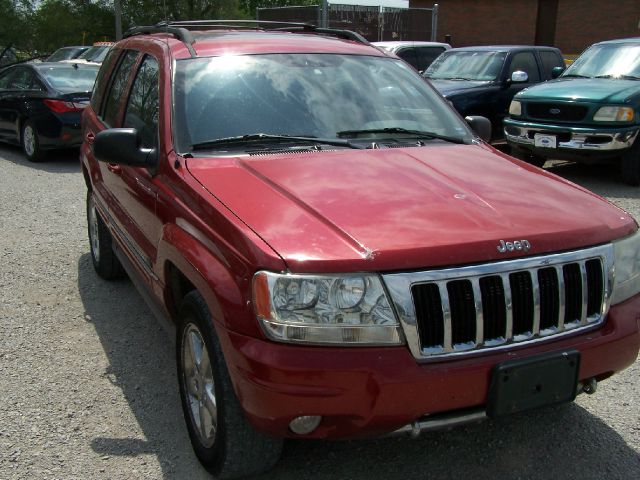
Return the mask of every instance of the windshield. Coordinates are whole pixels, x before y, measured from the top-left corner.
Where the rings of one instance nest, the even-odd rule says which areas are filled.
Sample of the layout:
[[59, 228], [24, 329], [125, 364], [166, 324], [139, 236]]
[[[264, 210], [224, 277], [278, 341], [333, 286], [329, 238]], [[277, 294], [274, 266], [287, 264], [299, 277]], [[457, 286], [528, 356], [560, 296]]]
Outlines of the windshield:
[[45, 69], [40, 69], [41, 73], [53, 87], [61, 91], [70, 93], [75, 92], [84, 92], [91, 91], [93, 87], [98, 71], [98, 66], [95, 67], [88, 65], [84, 68], [75, 68], [69, 64], [58, 66], [52, 66]]
[[259, 133], [303, 137], [344, 138], [353, 131], [395, 129], [395, 133], [381, 132], [377, 135], [388, 137], [407, 136], [396, 129], [427, 131], [463, 140], [472, 138], [469, 130], [437, 93], [403, 62], [394, 59], [370, 56], [322, 54], [270, 54], [188, 59], [177, 61], [175, 88], [175, 105], [176, 125], [185, 126], [176, 130], [178, 151], [190, 151], [192, 146], [221, 139]]
[[604, 44], [592, 46], [576, 59], [570, 67], [564, 72], [563, 77], [580, 76], [585, 77], [608, 76], [616, 77], [631, 76], [640, 78], [640, 44], [622, 43], [615, 43], [613, 44]]
[[431, 79], [456, 79], [465, 80], [488, 81], [496, 80], [500, 73], [506, 56], [506, 52], [476, 51], [455, 51], [451, 52], [444, 52], [431, 64], [423, 75]]
[[106, 56], [111, 46], [105, 45], [101, 45], [99, 46], [94, 46], [90, 48], [81, 54], [78, 58], [88, 61], [95, 62], [102, 62]]
[[85, 49], [82, 48], [70, 47], [67, 47], [59, 49], [46, 59], [47, 62], [53, 62], [75, 58], [78, 53]]

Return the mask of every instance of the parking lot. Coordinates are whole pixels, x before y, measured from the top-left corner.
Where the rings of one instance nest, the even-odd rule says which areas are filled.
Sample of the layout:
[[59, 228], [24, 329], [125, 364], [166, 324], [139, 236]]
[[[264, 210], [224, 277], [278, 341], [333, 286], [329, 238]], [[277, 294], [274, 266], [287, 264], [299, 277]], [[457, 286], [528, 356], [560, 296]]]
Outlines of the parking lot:
[[[0, 410], [0, 479], [91, 478], [153, 478], [190, 479], [209, 478], [192, 453], [179, 402], [171, 340], [155, 320], [129, 281], [102, 282], [93, 271], [86, 237], [85, 188], [75, 151], [53, 155], [46, 163], [28, 163], [18, 148], [0, 146]], [[640, 479], [640, 362], [630, 368], [600, 385], [595, 395], [581, 395], [574, 404], [541, 410], [445, 432], [432, 433], [416, 439], [394, 438], [330, 443], [294, 441], [286, 443], [281, 463], [262, 479], [438, 479], [442, 478], [505, 479]], [[640, 218], [640, 189], [622, 185], [613, 169], [559, 164], [552, 171], [601, 195]]]

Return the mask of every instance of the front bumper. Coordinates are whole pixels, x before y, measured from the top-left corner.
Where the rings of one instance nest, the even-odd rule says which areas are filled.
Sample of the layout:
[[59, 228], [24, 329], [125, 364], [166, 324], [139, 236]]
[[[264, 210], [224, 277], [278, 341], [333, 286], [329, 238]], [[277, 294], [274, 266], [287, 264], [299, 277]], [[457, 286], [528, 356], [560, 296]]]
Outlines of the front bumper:
[[611, 307], [605, 324], [598, 329], [533, 345], [515, 346], [511, 349], [497, 352], [486, 351], [473, 356], [417, 363], [407, 347], [369, 348], [341, 348], [292, 346], [262, 340], [219, 329], [229, 369], [239, 401], [252, 424], [261, 431], [280, 437], [297, 437], [287, 429], [292, 418], [303, 415], [321, 415], [323, 419], [319, 427], [305, 438], [337, 439], [381, 435], [395, 431], [428, 414], [483, 407], [486, 401], [492, 367], [501, 362], [560, 350], [577, 349], [581, 354], [579, 381], [593, 378], [602, 379], [631, 365], [636, 359], [640, 346], [640, 294], [627, 301]]
[[[512, 119], [505, 119], [504, 124], [505, 138], [510, 145], [547, 158], [583, 157], [585, 156], [607, 158], [620, 156], [626, 149], [630, 148], [638, 135], [639, 129], [637, 125], [629, 127], [576, 128], [572, 126], [552, 125], [540, 123], [525, 122]], [[535, 134], [554, 135], [557, 140], [557, 148], [543, 148], [535, 145]]]

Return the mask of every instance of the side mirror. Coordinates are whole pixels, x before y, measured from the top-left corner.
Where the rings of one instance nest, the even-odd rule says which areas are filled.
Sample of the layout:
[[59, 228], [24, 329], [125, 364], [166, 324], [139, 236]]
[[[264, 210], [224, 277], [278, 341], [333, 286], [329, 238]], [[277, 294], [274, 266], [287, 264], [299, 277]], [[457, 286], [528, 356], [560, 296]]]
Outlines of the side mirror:
[[566, 68], [561, 66], [557, 66], [552, 68], [551, 75], [552, 79], [558, 78], [564, 71], [565, 69]]
[[483, 141], [488, 142], [491, 140], [492, 126], [490, 121], [488, 118], [481, 116], [466, 116], [465, 120], [471, 128]]
[[138, 132], [135, 128], [114, 128], [101, 131], [95, 137], [93, 145], [93, 151], [96, 159], [100, 161], [114, 164], [127, 165], [138, 167], [151, 167], [155, 165], [157, 160], [157, 149], [141, 148], [141, 138]]
[[511, 77], [511, 81], [514, 83], [523, 83], [528, 82], [528, 75], [526, 72], [518, 70], [513, 72]]

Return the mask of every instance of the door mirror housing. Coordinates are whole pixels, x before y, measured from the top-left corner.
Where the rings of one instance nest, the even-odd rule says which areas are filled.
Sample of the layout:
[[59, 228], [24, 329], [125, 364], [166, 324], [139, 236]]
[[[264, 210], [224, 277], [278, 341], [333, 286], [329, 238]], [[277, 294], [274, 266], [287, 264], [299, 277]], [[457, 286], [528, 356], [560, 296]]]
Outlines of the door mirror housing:
[[553, 79], [557, 78], [564, 72], [565, 68], [561, 66], [556, 66], [555, 68], [554, 66], [551, 72], [551, 76]]
[[155, 166], [157, 159], [157, 148], [146, 148], [141, 146], [141, 137], [136, 128], [114, 128], [101, 131], [95, 137], [93, 148], [94, 155], [97, 160], [108, 163], [138, 167], [144, 167], [149, 168]]
[[471, 128], [483, 141], [487, 142], [491, 141], [492, 127], [491, 123], [489, 119], [483, 116], [466, 116], [465, 120]]
[[523, 71], [517, 70], [512, 73], [511, 78], [511, 82], [516, 83], [524, 83], [528, 82], [529, 78], [527, 73]]

